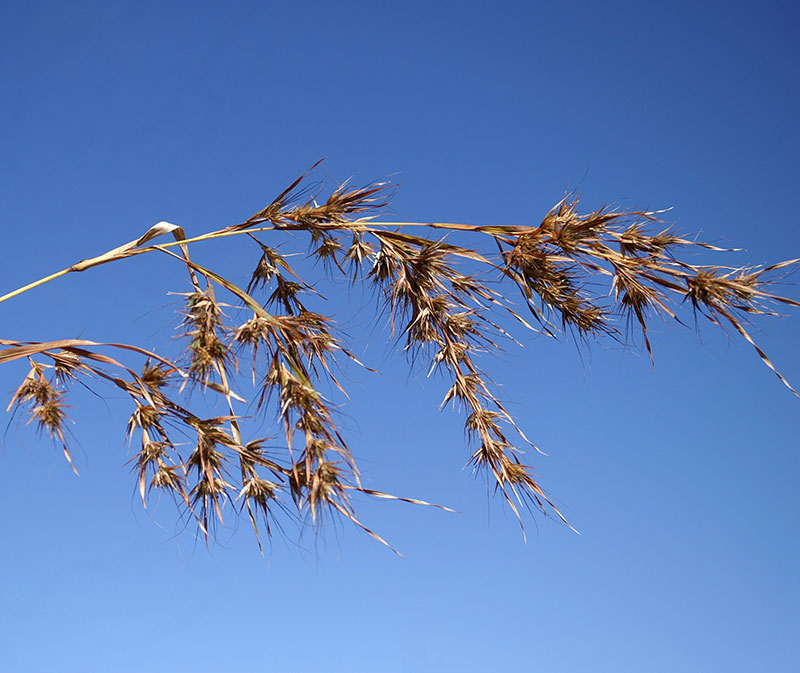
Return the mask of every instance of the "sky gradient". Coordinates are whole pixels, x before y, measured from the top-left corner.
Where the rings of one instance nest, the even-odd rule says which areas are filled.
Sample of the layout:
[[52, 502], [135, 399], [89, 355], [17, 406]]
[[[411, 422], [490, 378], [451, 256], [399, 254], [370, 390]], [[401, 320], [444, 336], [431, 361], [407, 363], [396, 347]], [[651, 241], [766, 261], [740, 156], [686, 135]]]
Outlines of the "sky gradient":
[[[524, 349], [510, 347], [491, 369], [518, 419], [547, 455], [529, 457], [543, 483], [581, 535], [542, 517], [529, 522], [526, 545], [512, 516], [464, 466], [469, 456], [458, 415], [437, 410], [446, 386], [413, 370], [386, 345], [387, 330], [366, 327], [373, 304], [368, 292], [333, 304], [344, 314], [349, 302], [360, 308], [347, 327], [361, 342], [361, 357], [381, 375], [351, 374], [347, 437], [370, 487], [452, 506], [457, 514], [381, 501], [359, 503], [363, 520], [404, 553], [402, 560], [352, 527], [339, 525], [272, 542], [262, 559], [244, 519], [207, 549], [184, 531], [169, 500], [143, 512], [128, 465], [124, 404], [83, 396], [74, 412], [79, 479], [52, 446], [22, 422], [9, 422], [0, 451], [0, 669], [25, 673], [68, 671], [208, 670], [229, 667], [360, 672], [525, 670], [626, 673], [794, 671], [800, 656], [798, 400], [782, 386], [745, 342], [702, 325], [698, 331], [653, 323], [654, 371], [645, 355], [607, 342], [579, 353], [573, 344], [526, 337]], [[107, 2], [5, 4], [0, 10], [0, 182], [3, 240], [0, 293], [136, 238], [159, 219], [182, 225], [190, 236], [237, 222], [255, 212], [321, 156], [331, 185], [352, 177], [356, 185], [389, 177], [400, 185], [392, 202], [393, 220], [536, 224], [567, 189], [579, 188], [586, 207], [668, 208], [667, 220], [714, 243], [746, 249], [714, 262], [766, 264], [800, 256], [800, 235], [791, 199], [800, 178], [799, 10], [789, 1], [749, 7], [726, 3], [429, 3]], [[158, 259], [141, 258], [68, 276], [4, 304], [4, 339], [37, 340], [78, 337], [155, 347], [172, 339], [177, 292], [187, 291], [184, 274]], [[795, 316], [756, 322], [758, 341], [791, 382], [800, 384], [799, 321]], [[194, 253], [245, 283], [253, 266], [236, 245], [214, 243]], [[2, 370], [2, 390], [9, 398], [26, 369], [13, 363]], [[800, 299], [795, 274], [785, 292]]]

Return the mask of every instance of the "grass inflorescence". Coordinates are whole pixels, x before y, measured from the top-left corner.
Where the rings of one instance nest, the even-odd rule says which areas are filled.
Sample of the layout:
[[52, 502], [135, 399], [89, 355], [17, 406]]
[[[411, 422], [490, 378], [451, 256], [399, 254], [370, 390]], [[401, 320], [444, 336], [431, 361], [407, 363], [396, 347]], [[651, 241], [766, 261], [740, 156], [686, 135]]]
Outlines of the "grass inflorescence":
[[[138, 446], [130, 462], [144, 506], [153, 490], [169, 493], [208, 540], [226, 508], [247, 512], [257, 537], [263, 528], [269, 535], [279, 512], [318, 522], [327, 512], [345, 518], [385, 544], [384, 540], [360, 521], [351, 499], [354, 493], [424, 504], [364, 487], [332, 402], [322, 392], [344, 389], [336, 375], [342, 360], [360, 364], [332, 317], [308, 309], [325, 301], [279, 250], [280, 245], [306, 236], [306, 255], [332, 281], [373, 287], [377, 300], [376, 320], [387, 320], [393, 337], [411, 360], [449, 380], [441, 405], [462, 410], [474, 470], [485, 474], [522, 524], [524, 507], [564, 519], [526, 461], [526, 448], [536, 448], [506, 408], [482, 363], [511, 336], [509, 322], [558, 338], [571, 333], [582, 343], [603, 337], [629, 342], [637, 330], [648, 355], [654, 357], [647, 326], [657, 317], [679, 322], [685, 310], [742, 336], [789, 390], [798, 395], [751, 337], [749, 320], [758, 315], [777, 315], [775, 306], [800, 304], [772, 291], [781, 271], [800, 261], [796, 259], [761, 268], [690, 264], [685, 253], [696, 248], [719, 254], [723, 249], [680, 235], [660, 220], [663, 213], [602, 208], [583, 214], [576, 196], [566, 196], [537, 224], [523, 225], [387, 222], [374, 219], [388, 203], [389, 184], [340, 185], [324, 200], [305, 198], [304, 175], [246, 221], [190, 238], [180, 227], [161, 221], [138, 239], [2, 296], [1, 302], [63, 275], [155, 251], [186, 267], [191, 290], [184, 294], [181, 329], [184, 356], [174, 361], [131, 344], [107, 344], [75, 339], [37, 343], [0, 340], [0, 362], [27, 358], [30, 369], [11, 399], [9, 410], [19, 410], [59, 445], [72, 465], [66, 432], [68, 386], [77, 380], [92, 386], [102, 381], [124, 391], [132, 406], [126, 433]], [[253, 243], [252, 274], [244, 289], [189, 256], [191, 244], [241, 235]], [[281, 430], [280, 438], [242, 437], [246, 407], [236, 387], [246, 379], [256, 386], [256, 413], [274, 419]], [[190, 392], [199, 388], [222, 398], [228, 412], [210, 419], [192, 412]], [[474, 240], [470, 246], [445, 241], [447, 232], [459, 232], [459, 240]], [[154, 244], [154, 238], [171, 233], [176, 241]], [[125, 365], [129, 358], [143, 358], [142, 366]]]

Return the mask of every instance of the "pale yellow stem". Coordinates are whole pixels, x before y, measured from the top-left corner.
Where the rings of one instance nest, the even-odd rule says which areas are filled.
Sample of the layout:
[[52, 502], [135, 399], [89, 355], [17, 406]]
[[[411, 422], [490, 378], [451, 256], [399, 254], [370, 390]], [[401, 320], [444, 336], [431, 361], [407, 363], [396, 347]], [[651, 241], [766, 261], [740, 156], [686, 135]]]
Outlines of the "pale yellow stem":
[[74, 269], [71, 268], [67, 268], [42, 278], [17, 289], [0, 297], [0, 303], [12, 298], [29, 290], [55, 279], [68, 273]]
[[[211, 232], [191, 238], [155, 245], [131, 249], [114, 255], [116, 248], [96, 257], [80, 261], [73, 265], [21, 287], [0, 297], [0, 303], [4, 302], [39, 286], [72, 272], [81, 272], [95, 266], [146, 253], [191, 243], [250, 233], [278, 230], [295, 230], [294, 226], [272, 226], [256, 227], [234, 230], [222, 230]], [[370, 220], [349, 222], [348, 227], [363, 225], [367, 227], [427, 227], [449, 229], [461, 229], [469, 226], [449, 223], [402, 222], [377, 222]]]

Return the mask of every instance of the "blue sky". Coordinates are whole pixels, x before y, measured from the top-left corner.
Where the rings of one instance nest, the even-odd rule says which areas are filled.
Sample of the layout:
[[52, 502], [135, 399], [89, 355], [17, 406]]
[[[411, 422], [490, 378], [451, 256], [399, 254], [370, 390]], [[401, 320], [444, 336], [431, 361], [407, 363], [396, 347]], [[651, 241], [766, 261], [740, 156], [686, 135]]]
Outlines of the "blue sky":
[[[436, 411], [445, 385], [406, 370], [404, 357], [390, 355], [384, 330], [352, 328], [377, 376], [352, 375], [347, 435], [371, 487], [451, 505], [458, 514], [391, 503], [361, 502], [363, 519], [406, 554], [402, 560], [351, 527], [335, 525], [291, 543], [276, 537], [263, 560], [244, 521], [207, 550], [183, 531], [169, 502], [143, 513], [128, 469], [122, 405], [81, 396], [74, 409], [79, 479], [56, 451], [22, 423], [10, 423], [0, 453], [0, 663], [8, 671], [207, 670], [220, 666], [307, 671], [480, 671], [498, 669], [565, 671], [793, 671], [799, 657], [798, 404], [747, 345], [710, 329], [654, 328], [655, 372], [642, 354], [601, 343], [579, 357], [573, 345], [532, 338], [503, 356], [492, 369], [519, 420], [549, 456], [530, 460], [581, 536], [549, 520], [530, 521], [527, 546], [512, 516], [463, 467], [469, 457], [458, 417]], [[793, 3], [665, 3], [321, 3], [112, 2], [5, 4], [0, 11], [2, 255], [0, 287], [4, 291], [135, 238], [158, 220], [169, 220], [196, 234], [239, 221], [259, 208], [321, 156], [329, 179], [366, 182], [390, 176], [402, 185], [392, 202], [394, 219], [535, 224], [565, 191], [579, 185], [587, 207], [665, 208], [681, 230], [747, 249], [720, 263], [767, 263], [800, 256], [793, 196], [800, 174], [798, 11]], [[173, 291], [187, 291], [182, 273], [154, 259], [136, 259], [66, 277], [4, 304], [4, 338], [42, 340], [75, 337], [156, 345], [172, 339]], [[759, 341], [791, 382], [800, 383], [797, 316], [757, 322]], [[233, 244], [197, 248], [198, 257], [245, 281], [252, 264]], [[3, 391], [10, 396], [25, 370], [4, 364]], [[368, 310], [369, 296], [349, 300]]]

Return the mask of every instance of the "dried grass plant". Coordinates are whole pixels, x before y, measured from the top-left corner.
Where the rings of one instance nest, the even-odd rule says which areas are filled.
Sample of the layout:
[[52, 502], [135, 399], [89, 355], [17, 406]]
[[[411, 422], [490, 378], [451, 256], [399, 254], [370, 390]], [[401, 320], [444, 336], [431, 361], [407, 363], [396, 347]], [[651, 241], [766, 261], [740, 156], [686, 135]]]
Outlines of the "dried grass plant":
[[[65, 424], [69, 386], [78, 380], [95, 388], [103, 382], [123, 391], [131, 403], [126, 432], [137, 448], [131, 461], [144, 507], [154, 489], [170, 494], [208, 540], [226, 508], [247, 513], [260, 545], [262, 531], [271, 534], [277, 516], [288, 515], [317, 522], [325, 512], [345, 518], [386, 545], [385, 541], [361, 522], [350, 500], [354, 493], [427, 504], [362, 487], [357, 466], [322, 387], [343, 389], [336, 377], [338, 359], [361, 364], [328, 316], [309, 310], [305, 303], [325, 304], [278, 249], [288, 238], [307, 237], [306, 257], [318, 261], [334, 283], [369, 285], [378, 297], [377, 321], [390, 323], [392, 334], [413, 359], [445, 374], [451, 383], [441, 403], [462, 409], [475, 471], [485, 473], [522, 524], [525, 507], [566, 520], [536, 480], [522, 447], [535, 448], [499, 397], [477, 355], [499, 348], [509, 335], [509, 320], [557, 339], [571, 333], [583, 341], [604, 337], [627, 342], [635, 329], [652, 359], [647, 323], [658, 316], [679, 322], [682, 310], [740, 334], [793, 394], [798, 395], [750, 336], [750, 318], [776, 314], [775, 306], [800, 304], [773, 291], [772, 285], [797, 258], [764, 268], [693, 265], [680, 253], [699, 248], [716, 253], [723, 249], [679, 235], [661, 222], [660, 213], [602, 209], [581, 214], [576, 197], [566, 196], [535, 225], [515, 226], [377, 221], [391, 186], [379, 183], [360, 188], [342, 184], [324, 199], [308, 196], [304, 174], [246, 221], [189, 238], [181, 227], [161, 221], [136, 240], [62, 270], [0, 297], [1, 303], [62, 276], [140, 255], [157, 254], [186, 267], [189, 287], [183, 295], [182, 327], [184, 358], [176, 361], [134, 345], [74, 339], [45, 342], [0, 341], [0, 362], [25, 359], [31, 368], [12, 397], [8, 410], [23, 413], [61, 448], [72, 466]], [[189, 251], [195, 244], [243, 235], [253, 244], [252, 275], [245, 289], [193, 260]], [[256, 383], [258, 412], [273, 417], [282, 429], [281, 450], [269, 449], [265, 437], [243, 437], [244, 400], [236, 389], [244, 376]], [[208, 419], [192, 411], [188, 391], [198, 387], [220, 397], [227, 412]], [[226, 306], [245, 310], [249, 317], [240, 324], [227, 324]], [[474, 244], [453, 245], [444, 238], [451, 231]], [[175, 240], [154, 242], [166, 234]]]

